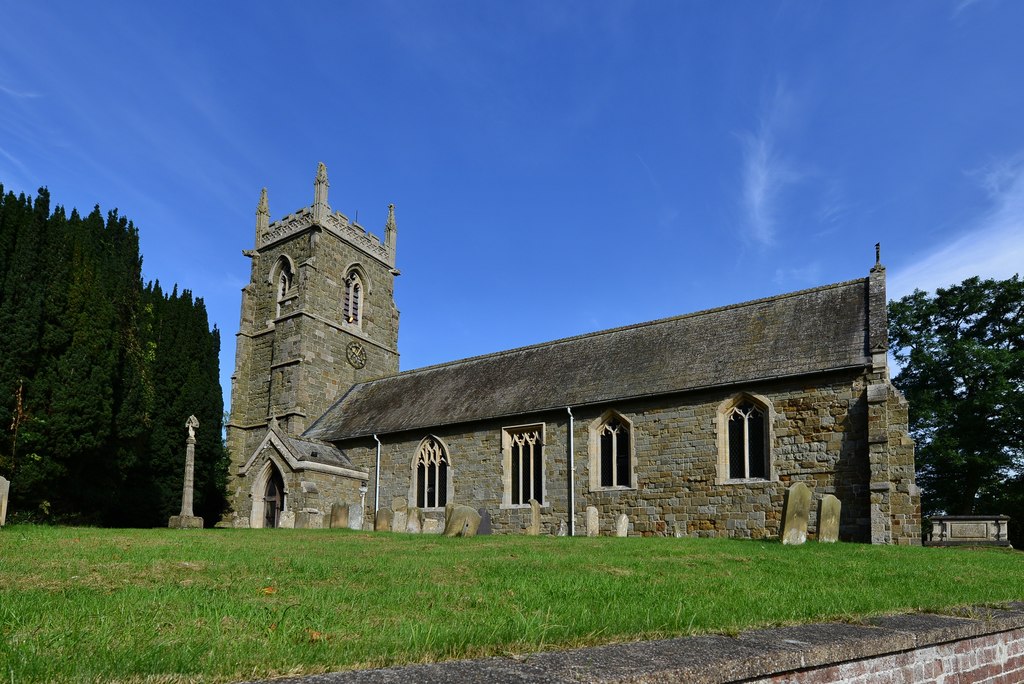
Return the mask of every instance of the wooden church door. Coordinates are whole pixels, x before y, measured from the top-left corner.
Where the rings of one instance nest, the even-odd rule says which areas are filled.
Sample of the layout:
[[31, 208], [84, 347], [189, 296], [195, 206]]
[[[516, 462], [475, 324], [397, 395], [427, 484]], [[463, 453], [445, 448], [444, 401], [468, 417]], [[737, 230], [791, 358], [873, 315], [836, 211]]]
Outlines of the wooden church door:
[[274, 528], [278, 527], [280, 517], [280, 513], [283, 508], [284, 502], [284, 488], [282, 476], [276, 468], [274, 468], [268, 481], [264, 499], [264, 527], [269, 528]]

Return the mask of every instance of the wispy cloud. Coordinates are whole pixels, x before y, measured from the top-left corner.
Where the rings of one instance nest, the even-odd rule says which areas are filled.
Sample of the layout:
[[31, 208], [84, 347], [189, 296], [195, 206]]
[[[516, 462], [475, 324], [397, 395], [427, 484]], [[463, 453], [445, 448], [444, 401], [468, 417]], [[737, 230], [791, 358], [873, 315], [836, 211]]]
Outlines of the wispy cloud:
[[791, 185], [799, 181], [802, 175], [796, 165], [778, 150], [776, 140], [779, 130], [788, 125], [793, 114], [795, 103], [793, 98], [784, 87], [778, 85], [769, 103], [765, 106], [756, 131], [740, 133], [740, 138], [743, 149], [742, 188], [741, 205], [747, 227], [756, 241], [764, 245], [770, 245], [775, 240], [778, 206], [782, 193]]
[[951, 242], [937, 248], [918, 261], [896, 271], [889, 282], [890, 297], [900, 297], [918, 289], [932, 291], [939, 287], [945, 287], [973, 276], [988, 278], [1005, 278], [1024, 271], [1024, 152], [1008, 160], [994, 164], [971, 174], [987, 192], [990, 206], [968, 224], [964, 232]]
[[955, 4], [951, 17], [955, 18], [970, 7], [981, 2], [983, 0], [958, 0]]
[[20, 91], [12, 89], [2, 85], [0, 85], [0, 93], [9, 97], [17, 99], [32, 99], [41, 97], [41, 94], [33, 91]]

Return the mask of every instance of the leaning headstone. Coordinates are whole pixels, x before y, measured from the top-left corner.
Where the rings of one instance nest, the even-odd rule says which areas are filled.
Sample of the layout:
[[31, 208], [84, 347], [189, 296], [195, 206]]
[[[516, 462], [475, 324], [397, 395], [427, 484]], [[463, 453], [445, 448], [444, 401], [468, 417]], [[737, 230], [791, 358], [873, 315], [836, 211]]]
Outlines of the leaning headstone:
[[790, 486], [786, 492], [783, 511], [782, 543], [786, 545], [798, 545], [804, 543], [807, 537], [807, 529], [811, 499], [811, 490], [802, 482], [796, 482]]
[[413, 507], [408, 510], [408, 519], [405, 531], [408, 533], [419, 534], [422, 530], [423, 515], [421, 509], [417, 507]]
[[401, 509], [399, 510], [394, 510], [392, 522], [392, 530], [396, 532], [406, 532], [409, 517], [407, 509]]
[[534, 499], [530, 499], [529, 503], [531, 507], [531, 519], [530, 526], [527, 533], [532, 536], [540, 535], [541, 529], [541, 523], [540, 506], [539, 502]]
[[562, 537], [568, 536], [568, 528], [567, 524], [565, 520], [560, 520], [555, 533], [555, 536]]
[[400, 511], [407, 511], [408, 507], [407, 500], [403, 497], [395, 497], [392, 501], [392, 511], [396, 513]]
[[841, 503], [839, 499], [833, 495], [827, 494], [819, 501], [818, 518], [818, 528], [817, 541], [824, 543], [833, 543], [838, 541], [841, 509]]
[[296, 517], [295, 512], [291, 511], [282, 511], [279, 515], [278, 526], [279, 528], [290, 529], [295, 527]]
[[597, 508], [591, 505], [586, 507], [586, 535], [589, 537], [595, 537], [599, 535], [599, 513]]
[[491, 535], [492, 533], [491, 517], [488, 510], [485, 508], [481, 508], [477, 511], [481, 518], [481, 522], [477, 531], [477, 535]]
[[617, 537], [626, 537], [628, 533], [629, 520], [626, 514], [617, 514], [615, 521], [615, 529]]
[[6, 518], [9, 494], [10, 482], [4, 478], [0, 476], [0, 526], [4, 526], [6, 522]]
[[480, 524], [481, 517], [477, 511], [468, 506], [457, 505], [450, 508], [446, 506], [446, 518], [445, 523], [444, 536], [449, 537], [470, 537], [475, 536]]
[[331, 529], [344, 529], [349, 527], [349, 506], [341, 503], [337, 503], [332, 505], [329, 525]]
[[391, 531], [392, 527], [393, 515], [392, 510], [388, 508], [383, 508], [376, 511], [374, 531]]
[[350, 504], [348, 507], [348, 512], [347, 516], [349, 529], [356, 530], [362, 530], [363, 528], [364, 510], [362, 504]]
[[186, 440], [186, 452], [182, 502], [181, 510], [179, 515], [169, 517], [168, 528], [184, 529], [189, 528], [203, 528], [203, 518], [194, 515], [193, 510], [194, 476], [195, 442], [195, 430], [199, 425], [198, 419], [192, 414], [187, 420], [185, 424], [188, 431], [188, 436]]

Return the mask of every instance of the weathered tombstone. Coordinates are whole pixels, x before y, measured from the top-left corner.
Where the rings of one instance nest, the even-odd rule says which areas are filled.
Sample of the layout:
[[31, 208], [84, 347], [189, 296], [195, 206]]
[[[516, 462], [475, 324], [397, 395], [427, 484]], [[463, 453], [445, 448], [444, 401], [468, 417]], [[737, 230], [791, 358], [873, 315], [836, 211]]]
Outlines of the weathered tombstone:
[[354, 530], [363, 530], [364, 514], [363, 504], [350, 504], [348, 507], [348, 528]]
[[6, 522], [6, 518], [9, 494], [10, 482], [4, 478], [0, 476], [0, 526], [4, 526]]
[[615, 519], [615, 529], [617, 537], [626, 537], [628, 534], [629, 521], [626, 514], [618, 514]]
[[674, 534], [675, 538], [682, 538], [686, 536], [686, 526], [684, 523], [676, 522], [674, 525]]
[[320, 510], [311, 509], [306, 511], [307, 517], [307, 529], [323, 529], [324, 515]]
[[532, 536], [540, 535], [541, 529], [541, 523], [540, 506], [539, 502], [534, 499], [530, 499], [529, 503], [531, 507], [531, 519], [530, 526], [527, 533]]
[[819, 503], [818, 518], [818, 528], [817, 541], [823, 543], [833, 543], [838, 542], [841, 510], [841, 503], [839, 499], [833, 495], [827, 494], [822, 497]]
[[413, 507], [408, 510], [408, 519], [405, 531], [408, 533], [419, 534], [422, 530], [423, 515], [421, 509], [417, 507]]
[[423, 521], [423, 534], [441, 534], [443, 531], [443, 521], [439, 520], [436, 518], [429, 518], [425, 517]]
[[294, 511], [283, 511], [279, 514], [278, 527], [280, 528], [289, 529], [295, 527], [296, 515]]
[[236, 516], [232, 521], [232, 527], [238, 529], [246, 529], [250, 528], [250, 519], [246, 517]]
[[555, 536], [562, 537], [568, 536], [568, 527], [566, 522], [564, 519], [559, 521], [556, 532]]
[[597, 508], [591, 505], [586, 507], [586, 535], [589, 537], [595, 537], [599, 535], [599, 513]]
[[392, 529], [393, 513], [391, 509], [387, 508], [382, 508], [376, 512], [374, 529], [377, 531], [389, 531]]
[[337, 503], [332, 505], [329, 525], [331, 529], [344, 529], [349, 527], [349, 506], [341, 503]]
[[485, 508], [481, 508], [477, 511], [481, 518], [481, 522], [477, 531], [477, 535], [491, 535], [492, 533], [491, 517], [488, 510]]
[[407, 509], [400, 509], [395, 511], [394, 509], [392, 521], [392, 531], [405, 533], [407, 528], [409, 516]]
[[446, 506], [446, 514], [444, 536], [449, 537], [470, 537], [475, 536], [480, 524], [481, 518], [477, 511], [468, 506], [452, 506], [450, 508]]
[[392, 501], [392, 505], [391, 510], [396, 513], [400, 511], [408, 511], [408, 505], [406, 499], [403, 497], [395, 497]]
[[171, 516], [168, 523], [169, 528], [183, 529], [190, 528], [203, 528], [203, 518], [194, 515], [193, 510], [194, 476], [195, 440], [195, 430], [199, 425], [197, 418], [191, 414], [185, 424], [188, 431], [188, 436], [186, 440], [186, 454], [181, 513], [176, 516]]
[[786, 545], [798, 545], [804, 543], [807, 537], [807, 529], [811, 499], [811, 490], [802, 482], [796, 482], [788, 488], [784, 499], [782, 530], [782, 543]]
[[310, 526], [310, 515], [308, 511], [303, 510], [295, 512], [294, 529], [308, 529]]

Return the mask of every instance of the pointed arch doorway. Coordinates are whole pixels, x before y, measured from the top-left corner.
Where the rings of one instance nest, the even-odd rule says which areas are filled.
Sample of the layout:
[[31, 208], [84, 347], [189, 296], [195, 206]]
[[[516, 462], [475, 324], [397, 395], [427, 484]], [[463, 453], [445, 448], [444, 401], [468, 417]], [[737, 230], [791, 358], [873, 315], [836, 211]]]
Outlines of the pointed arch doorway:
[[270, 471], [263, 497], [264, 509], [263, 528], [274, 528], [278, 527], [281, 512], [284, 508], [284, 500], [285, 494], [283, 478], [279, 470], [271, 465]]

